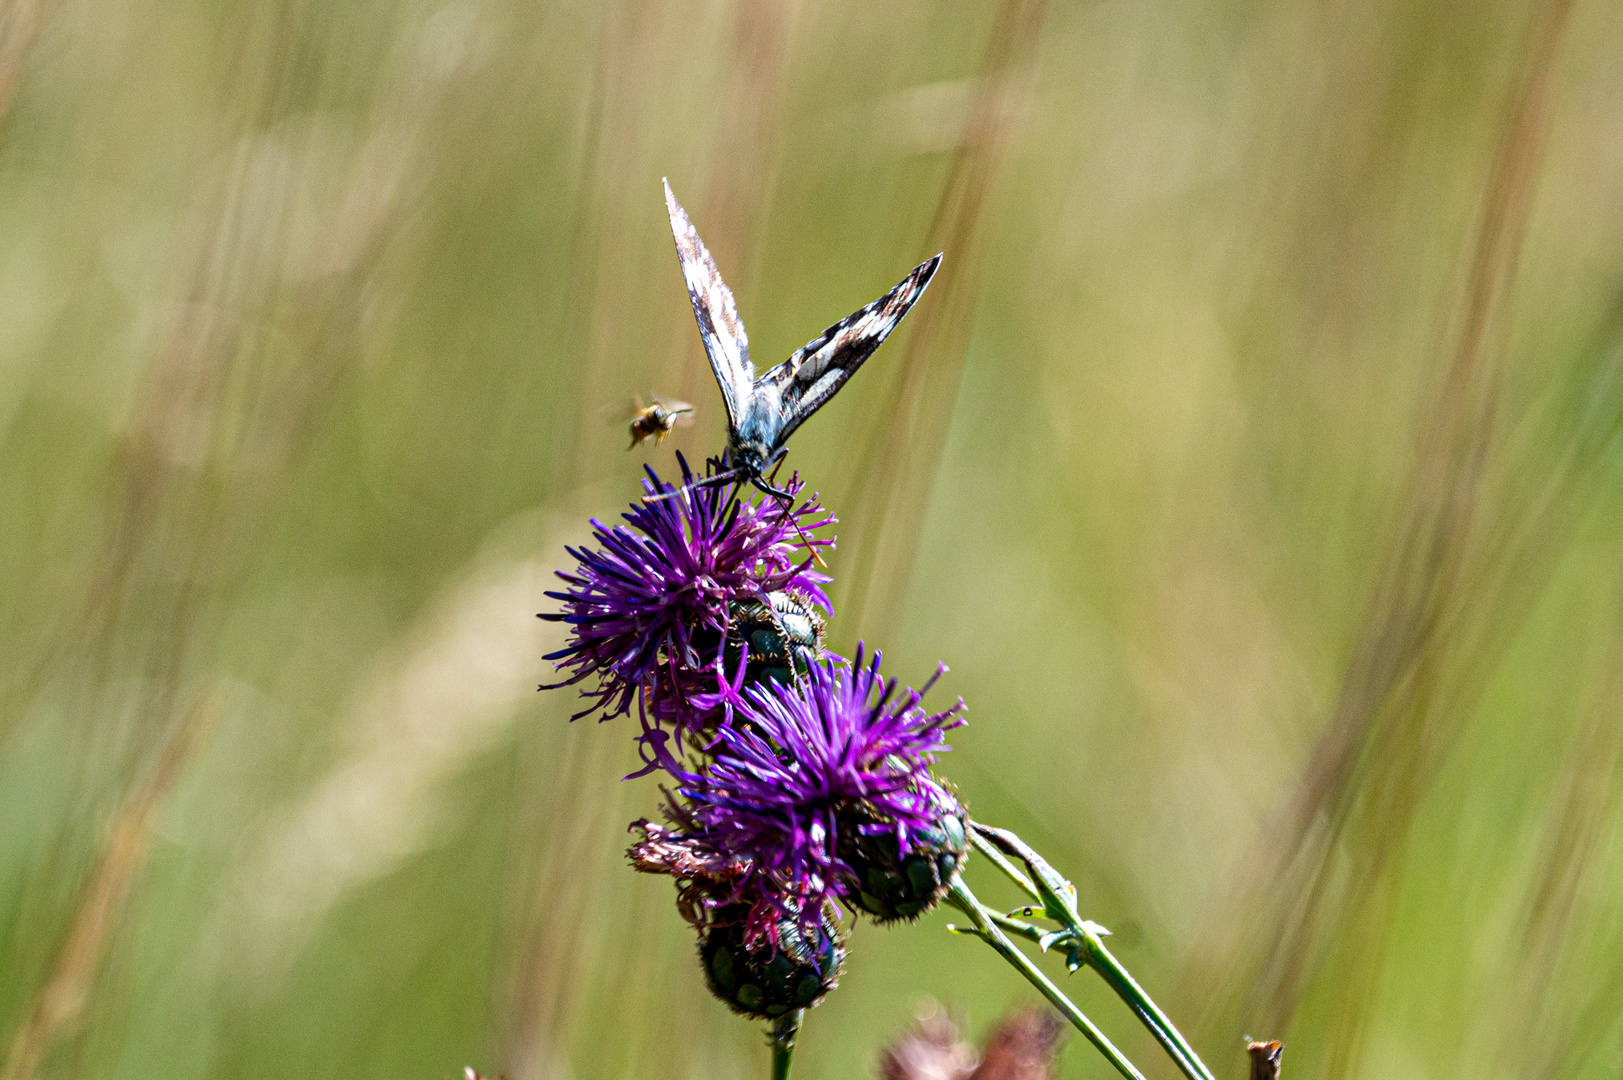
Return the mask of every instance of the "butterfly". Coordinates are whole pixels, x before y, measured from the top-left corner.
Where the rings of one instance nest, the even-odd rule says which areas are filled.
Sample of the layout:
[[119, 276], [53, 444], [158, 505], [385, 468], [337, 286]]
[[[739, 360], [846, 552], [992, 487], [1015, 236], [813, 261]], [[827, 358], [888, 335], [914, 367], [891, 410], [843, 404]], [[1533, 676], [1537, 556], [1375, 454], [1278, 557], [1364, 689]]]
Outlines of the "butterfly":
[[747, 483], [788, 502], [788, 494], [772, 486], [762, 477], [787, 451], [786, 441], [817, 409], [829, 400], [886, 338], [925, 291], [941, 260], [941, 253], [923, 262], [887, 294], [832, 325], [783, 362], [757, 378], [748, 353], [748, 338], [733, 297], [667, 180], [663, 186], [679, 259], [702, 340], [722, 394], [728, 418], [728, 445], [724, 471], [697, 481], [694, 486], [713, 486], [728, 482]]

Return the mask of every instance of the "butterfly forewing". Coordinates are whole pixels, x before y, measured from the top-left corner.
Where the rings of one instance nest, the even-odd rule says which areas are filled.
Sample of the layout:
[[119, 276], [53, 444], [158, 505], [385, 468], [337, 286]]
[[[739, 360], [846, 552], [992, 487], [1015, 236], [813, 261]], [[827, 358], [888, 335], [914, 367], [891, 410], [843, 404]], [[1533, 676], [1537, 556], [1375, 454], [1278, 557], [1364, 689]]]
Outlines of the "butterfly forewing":
[[747, 336], [732, 296], [691, 222], [666, 182], [664, 187], [671, 224], [696, 320], [728, 413], [729, 439], [728, 452], [735, 466], [713, 478], [743, 477], [759, 484], [763, 470], [779, 459], [789, 436], [848, 380], [904, 317], [928, 285], [939, 264], [941, 254], [921, 264], [887, 294], [835, 324], [757, 381], [749, 358]]
[[749, 357], [747, 335], [732, 294], [722, 279], [711, 257], [666, 180], [664, 187], [670, 221], [680, 261], [703, 343], [722, 392], [730, 423], [734, 429], [741, 422], [754, 386], [754, 370]]
[[827, 401], [879, 346], [918, 300], [934, 275], [942, 256], [938, 254], [920, 265], [888, 293], [826, 329], [788, 359], [762, 376], [761, 382], [777, 389], [783, 418], [774, 440], [780, 447], [801, 423]]

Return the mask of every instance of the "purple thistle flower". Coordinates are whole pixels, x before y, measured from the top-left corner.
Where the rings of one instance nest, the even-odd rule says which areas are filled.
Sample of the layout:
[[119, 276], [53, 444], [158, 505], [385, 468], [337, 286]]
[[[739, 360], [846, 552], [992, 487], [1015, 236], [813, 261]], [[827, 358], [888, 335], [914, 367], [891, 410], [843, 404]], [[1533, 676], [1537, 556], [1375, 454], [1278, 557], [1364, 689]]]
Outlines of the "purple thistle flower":
[[860, 837], [891, 835], [904, 858], [926, 834], [938, 836], [943, 814], [962, 813], [956, 799], [928, 773], [937, 755], [948, 750], [944, 732], [962, 724], [962, 700], [942, 712], [928, 713], [920, 701], [946, 668], [942, 666], [922, 689], [896, 693], [897, 683], [880, 676], [880, 653], [865, 664], [861, 645], [851, 663], [823, 661], [789, 685], [765, 682], [745, 689], [733, 723], [719, 730], [714, 759], [697, 773], [681, 773], [681, 792], [690, 802], [689, 816], [714, 845], [750, 862], [752, 879], [782, 914], [819, 911], [826, 900], [851, 897], [863, 887], [852, 864]]
[[[566, 647], [546, 656], [566, 678], [543, 689], [572, 685], [595, 675], [596, 685], [581, 692], [590, 704], [573, 718], [599, 713], [602, 719], [628, 714], [637, 700], [644, 729], [643, 743], [656, 761], [673, 765], [661, 726], [672, 725], [678, 744], [700, 715], [692, 697], [714, 690], [719, 653], [729, 625], [730, 604], [791, 590], [829, 611], [832, 606], [820, 586], [831, 579], [811, 569], [811, 549], [833, 546], [833, 540], [810, 537], [811, 531], [835, 520], [812, 499], [793, 509], [770, 497], [756, 504], [739, 498], [733, 488], [691, 488], [694, 476], [679, 454], [684, 491], [659, 501], [633, 503], [624, 523], [610, 527], [592, 519], [597, 548], [568, 549], [578, 563], [574, 571], [557, 573], [569, 588], [546, 594], [563, 603], [563, 610], [541, 614], [541, 618], [570, 624], [572, 631]], [[650, 469], [643, 486], [648, 496], [678, 491]], [[784, 488], [793, 496], [804, 488], [797, 475]]]

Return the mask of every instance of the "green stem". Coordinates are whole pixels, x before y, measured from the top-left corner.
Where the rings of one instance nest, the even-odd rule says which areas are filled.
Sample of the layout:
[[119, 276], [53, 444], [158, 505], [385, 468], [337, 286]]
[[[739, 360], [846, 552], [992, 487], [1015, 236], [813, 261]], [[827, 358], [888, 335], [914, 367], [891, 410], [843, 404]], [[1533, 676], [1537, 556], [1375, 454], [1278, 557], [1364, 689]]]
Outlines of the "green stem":
[[1043, 898], [1033, 883], [1023, 874], [995, 847], [978, 831], [971, 829], [972, 842], [978, 851], [995, 865], [1033, 899], [1041, 903]]
[[1045, 934], [1040, 928], [990, 909], [983, 906], [983, 910], [989, 920], [1005, 932], [1040, 944]]
[[1191, 1080], [1214, 1080], [1213, 1075], [1172, 1022], [1108, 950], [1098, 936], [1090, 933], [1086, 937], [1088, 962], [1129, 1006]]
[[772, 1030], [772, 1080], [789, 1080], [796, 1039], [804, 1014], [804, 1010], [794, 1010], [781, 1017], [774, 1022]]
[[[1010, 831], [979, 826], [974, 832], [975, 846], [1022, 889], [1041, 904], [1041, 915], [1061, 925], [1081, 951], [1083, 958], [1129, 1006], [1189, 1080], [1214, 1080], [1213, 1075], [1175, 1026], [1105, 946], [1096, 926], [1081, 919], [1074, 908], [1075, 890], [1036, 852]], [[1019, 871], [1004, 854], [1000, 847], [1026, 864], [1036, 882]], [[1031, 938], [1031, 933], [1011, 926], [1015, 931]], [[1004, 917], [1006, 923], [1016, 923], [1012, 918]]]
[[959, 876], [953, 880], [948, 896], [949, 901], [972, 920], [977, 933], [1042, 993], [1111, 1063], [1128, 1080], [1144, 1080], [1143, 1076], [1092, 1022], [1043, 974], [1027, 956], [1012, 944]]

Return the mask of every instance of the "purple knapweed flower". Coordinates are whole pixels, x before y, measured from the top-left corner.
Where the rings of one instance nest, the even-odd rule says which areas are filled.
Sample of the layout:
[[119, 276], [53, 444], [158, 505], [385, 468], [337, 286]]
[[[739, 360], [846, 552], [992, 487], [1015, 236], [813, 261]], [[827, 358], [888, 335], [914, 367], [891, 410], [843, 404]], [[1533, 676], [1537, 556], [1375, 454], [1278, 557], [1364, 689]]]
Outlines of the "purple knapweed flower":
[[946, 667], [942, 666], [922, 689], [897, 693], [897, 683], [880, 676], [880, 653], [865, 663], [861, 645], [851, 662], [820, 661], [806, 675], [787, 684], [768, 682], [748, 687], [741, 696], [733, 723], [719, 730], [713, 759], [696, 773], [682, 773], [680, 792], [689, 801], [688, 816], [712, 843], [751, 864], [751, 882], [783, 912], [818, 912], [826, 900], [840, 899], [865, 907], [857, 897], [867, 886], [858, 871], [863, 838], [882, 838], [901, 859], [940, 837], [944, 819], [953, 814], [958, 854], [962, 849], [962, 810], [955, 797], [929, 774], [937, 755], [949, 749], [944, 732], [963, 723], [961, 700], [942, 712], [929, 713], [920, 702]]
[[[578, 563], [572, 572], [558, 572], [568, 589], [546, 593], [563, 604], [562, 611], [541, 614], [541, 618], [571, 625], [567, 646], [546, 656], [566, 678], [542, 689], [572, 685], [594, 676], [597, 684], [581, 692], [589, 704], [574, 718], [599, 713], [601, 720], [628, 713], [640, 703], [644, 745], [661, 763], [672, 764], [661, 727], [671, 726], [679, 743], [699, 711], [691, 698], [717, 688], [720, 654], [734, 604], [789, 590], [828, 610], [832, 606], [820, 587], [831, 579], [812, 569], [814, 549], [832, 547], [834, 541], [811, 536], [812, 531], [835, 520], [813, 498], [797, 506], [768, 497], [756, 503], [739, 497], [734, 487], [692, 488], [695, 478], [680, 454], [682, 489], [666, 484], [649, 468], [643, 486], [647, 495], [671, 497], [632, 504], [624, 523], [610, 527], [593, 518], [595, 548], [568, 549]], [[803, 486], [796, 476], [784, 486], [795, 497]]]

